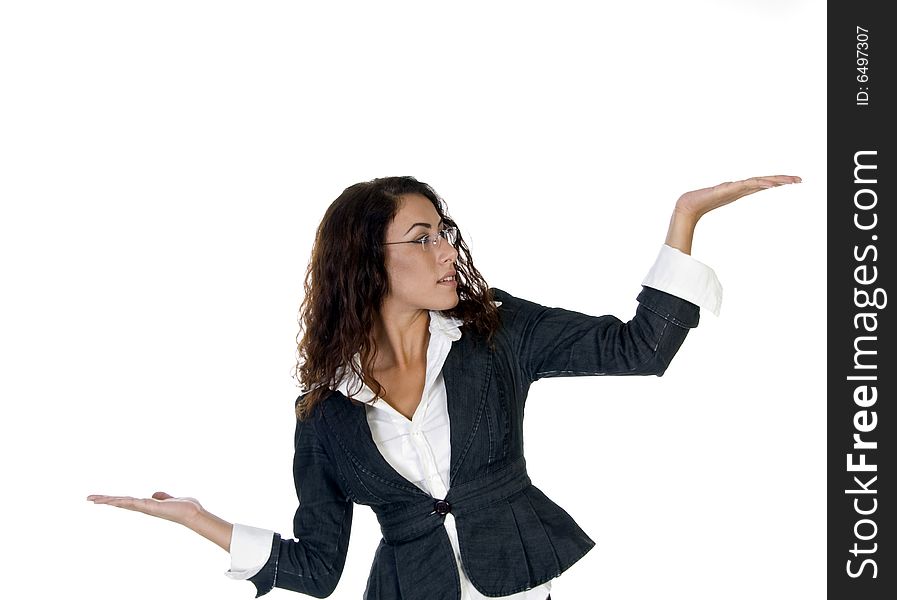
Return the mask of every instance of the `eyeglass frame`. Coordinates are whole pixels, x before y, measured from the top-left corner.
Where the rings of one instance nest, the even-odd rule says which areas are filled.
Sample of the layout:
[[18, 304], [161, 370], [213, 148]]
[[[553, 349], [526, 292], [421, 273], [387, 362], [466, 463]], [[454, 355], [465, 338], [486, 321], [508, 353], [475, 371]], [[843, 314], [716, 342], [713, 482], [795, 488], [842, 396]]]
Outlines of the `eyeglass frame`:
[[[428, 234], [420, 239], [381, 243], [381, 245], [406, 244], [419, 244], [424, 252], [425, 250], [426, 252], [428, 243], [435, 248], [439, 244], [441, 239], [443, 239], [452, 246], [457, 242], [458, 237], [458, 229], [455, 225], [438, 230], [433, 241], [430, 240], [432, 234]], [[455, 239], [450, 243], [447, 236], [449, 231], [453, 231], [452, 235]]]

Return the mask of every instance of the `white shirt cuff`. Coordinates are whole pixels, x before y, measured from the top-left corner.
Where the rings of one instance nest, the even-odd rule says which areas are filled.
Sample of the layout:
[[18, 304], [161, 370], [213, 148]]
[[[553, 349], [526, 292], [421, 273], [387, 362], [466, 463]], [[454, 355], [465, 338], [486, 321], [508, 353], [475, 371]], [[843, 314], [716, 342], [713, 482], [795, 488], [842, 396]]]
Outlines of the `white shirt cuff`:
[[643, 281], [642, 285], [654, 288], [689, 301], [719, 316], [722, 299], [722, 287], [713, 269], [679, 250], [665, 244], [661, 248], [654, 264]]
[[257, 574], [266, 563], [271, 554], [274, 532], [269, 530], [234, 523], [230, 545], [231, 567], [225, 574], [232, 579], [245, 580]]

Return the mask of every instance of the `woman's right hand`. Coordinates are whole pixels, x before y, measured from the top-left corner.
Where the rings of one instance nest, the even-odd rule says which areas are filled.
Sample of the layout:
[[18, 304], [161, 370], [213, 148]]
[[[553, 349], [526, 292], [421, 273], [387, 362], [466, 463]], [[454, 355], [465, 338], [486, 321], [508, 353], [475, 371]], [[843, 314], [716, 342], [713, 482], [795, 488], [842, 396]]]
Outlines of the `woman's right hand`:
[[233, 530], [233, 524], [214, 515], [205, 510], [196, 498], [184, 497], [177, 498], [161, 491], [153, 494], [151, 498], [137, 498], [121, 496], [91, 495], [87, 497], [87, 501], [92, 501], [96, 504], [107, 504], [161, 518], [181, 524], [213, 542], [229, 553]]
[[86, 500], [92, 501], [96, 504], [106, 504], [143, 513], [178, 523], [187, 526], [203, 513], [203, 508], [196, 498], [183, 497], [177, 498], [161, 491], [153, 494], [151, 498], [137, 498], [125, 496], [89, 495]]

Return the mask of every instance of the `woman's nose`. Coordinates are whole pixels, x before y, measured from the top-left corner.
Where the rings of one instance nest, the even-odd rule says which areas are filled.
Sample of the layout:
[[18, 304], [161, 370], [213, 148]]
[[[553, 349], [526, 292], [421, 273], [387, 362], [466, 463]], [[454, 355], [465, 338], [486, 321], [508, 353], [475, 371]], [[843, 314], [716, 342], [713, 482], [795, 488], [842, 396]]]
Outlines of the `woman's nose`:
[[436, 249], [439, 262], [445, 262], [449, 258], [453, 263], [458, 255], [457, 249], [445, 239], [440, 238], [439, 243]]

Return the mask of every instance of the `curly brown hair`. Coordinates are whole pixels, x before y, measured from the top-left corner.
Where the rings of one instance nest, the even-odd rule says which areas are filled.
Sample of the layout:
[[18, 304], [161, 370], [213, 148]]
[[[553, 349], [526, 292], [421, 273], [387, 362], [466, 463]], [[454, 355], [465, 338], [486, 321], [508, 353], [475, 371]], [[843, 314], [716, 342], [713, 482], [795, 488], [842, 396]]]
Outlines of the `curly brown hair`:
[[[318, 227], [304, 282], [304, 298], [300, 307], [296, 373], [302, 393], [296, 403], [296, 417], [303, 420], [312, 413], [314, 407], [339, 385], [347, 367], [363, 382], [362, 373], [371, 373], [376, 348], [370, 334], [383, 300], [388, 292], [388, 280], [382, 244], [388, 227], [401, 207], [404, 194], [419, 194], [429, 199], [447, 227], [458, 227], [447, 213], [445, 203], [429, 185], [409, 176], [379, 178], [351, 185], [330, 205]], [[458, 254], [455, 266], [459, 303], [443, 314], [463, 320], [465, 332], [483, 337], [490, 346], [499, 324], [499, 314], [493, 303], [493, 293], [474, 265], [460, 230], [455, 244]], [[383, 392], [382, 385], [369, 375], [373, 390], [378, 398]], [[361, 359], [360, 371], [354, 357], [357, 352]]]

